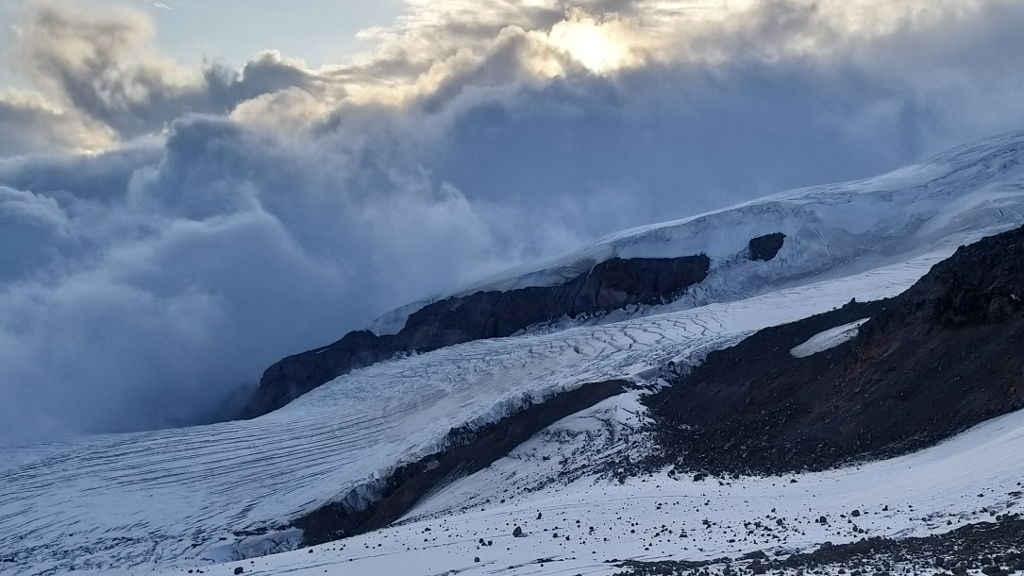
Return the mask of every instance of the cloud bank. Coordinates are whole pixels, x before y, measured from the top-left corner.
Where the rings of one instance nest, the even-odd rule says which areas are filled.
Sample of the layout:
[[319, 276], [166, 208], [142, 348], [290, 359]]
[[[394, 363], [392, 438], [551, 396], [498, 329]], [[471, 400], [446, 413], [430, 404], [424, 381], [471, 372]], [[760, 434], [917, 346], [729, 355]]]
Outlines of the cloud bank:
[[560, 252], [621, 228], [685, 215], [786, 188], [863, 176], [906, 164], [955, 143], [1024, 126], [1022, 4], [1010, 1], [862, 2], [783, 0], [751, 2], [604, 0], [576, 4], [408, 0], [405, 14], [389, 28], [364, 31], [374, 48], [343, 63], [315, 69], [269, 48], [237, 71], [213, 62], [192, 70], [160, 54], [153, 46], [153, 24], [132, 9], [86, 10], [66, 2], [26, 2], [8, 51], [33, 89], [0, 92], [0, 363], [0, 443], [18, 443], [77, 434], [183, 425], [204, 419], [281, 356], [330, 341], [397, 305], [450, 290], [511, 265]]

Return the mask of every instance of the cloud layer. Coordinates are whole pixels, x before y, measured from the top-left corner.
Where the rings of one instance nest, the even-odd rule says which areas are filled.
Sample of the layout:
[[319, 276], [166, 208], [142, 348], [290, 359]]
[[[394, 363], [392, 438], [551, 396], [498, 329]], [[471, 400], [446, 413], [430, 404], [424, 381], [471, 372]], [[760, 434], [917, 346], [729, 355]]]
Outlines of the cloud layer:
[[1021, 26], [1024, 6], [1012, 1], [860, 2], [781, 0], [730, 3], [603, 0], [567, 7], [558, 2], [410, 2], [392, 28], [366, 31], [375, 48], [349, 61], [317, 70], [268, 49], [236, 72], [213, 62], [193, 71], [154, 50], [152, 23], [132, 10], [87, 11], [64, 2], [27, 2], [11, 51], [33, 90], [0, 92], [0, 288], [0, 442], [13, 443], [91, 432], [141, 429], [192, 423], [212, 413], [271, 362], [284, 355], [327, 342], [396, 306], [477, 280], [501, 268], [562, 251], [620, 228], [680, 216], [794, 186], [864, 176], [904, 164], [953, 144], [1024, 125]]

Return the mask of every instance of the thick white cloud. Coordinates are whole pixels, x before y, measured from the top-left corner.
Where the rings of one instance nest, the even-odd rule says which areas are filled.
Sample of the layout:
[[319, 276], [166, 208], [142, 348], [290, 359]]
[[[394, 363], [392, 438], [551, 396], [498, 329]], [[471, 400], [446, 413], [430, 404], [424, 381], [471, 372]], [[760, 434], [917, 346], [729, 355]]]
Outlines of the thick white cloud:
[[394, 306], [459, 286], [506, 266], [558, 252], [623, 227], [691, 213], [793, 186], [863, 176], [897, 166], [961, 141], [1024, 125], [1024, 79], [1018, 69], [1024, 5], [1008, 1], [731, 2], [729, 12], [712, 10], [714, 2], [588, 1], [567, 9], [559, 2], [415, 2], [393, 28], [366, 32], [379, 42], [373, 52], [317, 71], [273, 51], [263, 52], [238, 73], [211, 63], [201, 70], [185, 69], [153, 50], [151, 23], [133, 11], [85, 12], [68, 3], [31, 2], [15, 48], [36, 92], [0, 95], [0, 208], [0, 436], [9, 442], [101, 430], [136, 429], [197, 421], [219, 408], [243, 384], [252, 384], [266, 365], [286, 354], [327, 342]]
[[47, 115], [58, 121], [7, 141], [5, 153], [39, 152], [41, 140], [61, 149], [86, 150], [108, 147], [113, 141], [161, 132], [170, 121], [189, 113], [227, 114], [246, 101], [283, 90], [300, 90], [325, 102], [345, 92], [332, 81], [307, 69], [301, 61], [287, 59], [272, 49], [258, 54], [238, 72], [212, 61], [199, 70], [189, 69], [158, 53], [153, 47], [154, 29], [146, 14], [129, 9], [106, 8], [102, 10], [61, 0], [39, 0], [26, 3], [10, 49], [18, 73], [38, 87], [38, 94], [0, 95], [0, 117]]

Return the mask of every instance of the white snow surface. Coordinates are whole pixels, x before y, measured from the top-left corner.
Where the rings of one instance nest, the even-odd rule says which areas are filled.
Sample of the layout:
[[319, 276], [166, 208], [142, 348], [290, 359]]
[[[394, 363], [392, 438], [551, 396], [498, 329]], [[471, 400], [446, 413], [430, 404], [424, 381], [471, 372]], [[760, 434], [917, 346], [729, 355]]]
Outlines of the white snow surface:
[[831, 349], [855, 338], [859, 332], [859, 328], [871, 318], [864, 318], [853, 322], [832, 328], [816, 334], [803, 343], [790, 350], [791, 355], [797, 358], [804, 358], [823, 351]]
[[[1024, 414], [1023, 410], [984, 423], [948, 441], [912, 455], [825, 472], [762, 478], [696, 480], [664, 473], [618, 482], [583, 479], [500, 502], [494, 500], [450, 514], [416, 519], [367, 534], [303, 550], [211, 567], [206, 574], [229, 574], [236, 565], [253, 575], [292, 574], [296, 576], [366, 574], [380, 576], [441, 575], [565, 575], [610, 576], [623, 571], [616, 560], [709, 560], [761, 550], [772, 554], [808, 550], [828, 540], [836, 545], [872, 536], [903, 537], [940, 533], [1009, 512], [1021, 512], [1021, 472], [1024, 468]], [[491, 476], [465, 478], [459, 491], [442, 506], [456, 507], [463, 492], [492, 493]], [[528, 476], [538, 465], [500, 463]], [[511, 536], [515, 525], [527, 532], [525, 539]]]
[[[714, 260], [712, 275], [699, 287], [675, 303], [583, 321], [567, 321], [507, 338], [479, 341], [383, 362], [342, 376], [275, 412], [254, 420], [134, 434], [97, 436], [63, 444], [0, 450], [0, 573], [53, 574], [72, 570], [138, 574], [232, 561], [208, 573], [226, 573], [243, 558], [294, 548], [301, 534], [286, 527], [291, 519], [331, 501], [367, 502], [394, 468], [440, 450], [450, 429], [494, 422], [526, 403], [598, 380], [629, 378], [654, 382], [667, 362], [692, 366], [711, 350], [728, 345], [757, 330], [832, 309], [852, 299], [871, 300], [899, 294], [960, 245], [1024, 222], [1024, 132], [961, 148], [926, 163], [874, 179], [793, 191], [699, 217], [625, 232], [528, 274], [515, 272], [488, 285], [496, 289], [564, 280], [605, 257], [675, 256], [706, 252]], [[954, 441], [907, 458], [807, 476], [792, 485], [777, 479], [696, 483], [663, 475], [616, 484], [597, 470], [602, 458], [644, 450], [641, 408], [634, 392], [610, 400], [552, 426], [488, 469], [440, 490], [418, 506], [401, 525], [340, 543], [243, 563], [264, 573], [438, 574], [461, 570], [494, 573], [610, 573], [614, 568], [599, 562], [612, 557], [702, 557], [753, 545], [750, 535], [731, 536], [739, 521], [767, 515], [770, 507], [803, 530], [788, 535], [784, 545], [800, 547], [824, 539], [853, 538], [843, 522], [817, 528], [802, 519], [816, 513], [836, 518], [850, 505], [872, 511], [858, 524], [874, 533], [911, 533], [939, 526], [926, 515], [959, 523], [981, 515], [981, 507], [1008, 506], [1003, 490], [1024, 473], [1024, 416], [1017, 414], [985, 424]], [[777, 231], [787, 233], [786, 244], [772, 262], [752, 262], [743, 254], [748, 238]], [[608, 542], [572, 531], [568, 543], [542, 531], [571, 528], [576, 522], [599, 529]], [[661, 527], [686, 528], [692, 539], [680, 548], [673, 535], [653, 536]], [[514, 540], [508, 535], [516, 522], [533, 536]], [[496, 545], [474, 550], [479, 537], [493, 539]], [[534, 559], [557, 557], [542, 570]], [[544, 521], [529, 520], [543, 509]], [[714, 528], [700, 529], [706, 516]]]

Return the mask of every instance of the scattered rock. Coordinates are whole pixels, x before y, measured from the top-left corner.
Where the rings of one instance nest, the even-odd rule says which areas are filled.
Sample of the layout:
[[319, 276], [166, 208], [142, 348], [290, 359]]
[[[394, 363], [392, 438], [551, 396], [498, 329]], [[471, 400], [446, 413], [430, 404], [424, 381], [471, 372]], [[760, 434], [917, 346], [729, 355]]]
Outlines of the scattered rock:
[[[755, 559], [746, 567], [754, 574], [768, 573], [791, 576], [838, 574], [881, 576], [923, 574], [936, 574], [940, 576], [965, 576], [979, 571], [987, 576], [1001, 576], [1009, 573], [1013, 563], [1024, 561], [1018, 546], [1024, 541], [1024, 519], [1012, 515], [997, 523], [980, 523], [968, 525], [948, 533], [900, 539], [874, 537], [844, 544], [823, 543], [812, 552], [781, 555], [775, 558]], [[744, 557], [736, 561], [726, 558], [707, 561], [625, 561], [620, 565], [628, 570], [621, 575], [640, 576], [701, 576], [739, 574], [748, 558]], [[936, 560], [942, 558], [948, 572], [936, 572]]]

